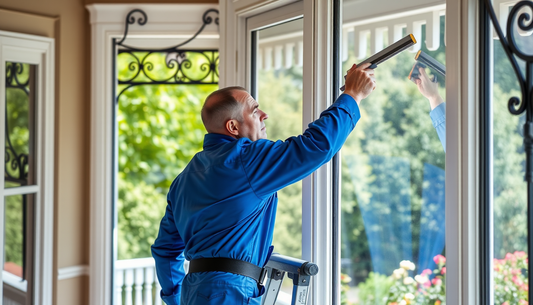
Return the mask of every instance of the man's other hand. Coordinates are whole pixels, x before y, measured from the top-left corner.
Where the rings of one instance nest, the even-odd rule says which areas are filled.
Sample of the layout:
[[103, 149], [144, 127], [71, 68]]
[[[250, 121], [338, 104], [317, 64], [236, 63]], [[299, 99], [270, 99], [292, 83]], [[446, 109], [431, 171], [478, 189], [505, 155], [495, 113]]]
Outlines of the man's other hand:
[[418, 88], [422, 95], [428, 99], [430, 103], [431, 110], [433, 110], [435, 107], [444, 102], [442, 98], [438, 92], [438, 83], [431, 81], [424, 68], [419, 68], [419, 78], [415, 80]]
[[376, 83], [373, 69], [367, 69], [372, 63], [366, 63], [359, 66], [355, 64], [347, 71], [345, 82], [345, 88], [344, 93], [349, 95], [353, 97], [358, 104], [372, 92], [376, 88]]

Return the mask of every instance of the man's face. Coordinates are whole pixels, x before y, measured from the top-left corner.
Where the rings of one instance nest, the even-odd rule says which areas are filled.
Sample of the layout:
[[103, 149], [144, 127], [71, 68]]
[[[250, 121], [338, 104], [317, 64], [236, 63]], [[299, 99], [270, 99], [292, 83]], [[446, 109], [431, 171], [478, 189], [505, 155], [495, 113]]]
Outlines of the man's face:
[[267, 137], [266, 126], [264, 121], [269, 117], [266, 113], [259, 109], [259, 105], [248, 92], [239, 90], [234, 95], [237, 101], [243, 104], [243, 122], [240, 122], [239, 127], [239, 137], [244, 137], [248, 138], [253, 141], [260, 139], [266, 139]]

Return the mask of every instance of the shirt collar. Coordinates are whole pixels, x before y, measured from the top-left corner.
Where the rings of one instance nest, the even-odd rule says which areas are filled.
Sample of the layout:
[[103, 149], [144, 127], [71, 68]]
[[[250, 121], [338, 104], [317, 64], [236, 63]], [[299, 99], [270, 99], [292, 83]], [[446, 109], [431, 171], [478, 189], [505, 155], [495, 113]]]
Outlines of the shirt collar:
[[234, 138], [226, 135], [213, 133], [209, 133], [204, 136], [204, 141], [203, 148], [206, 149], [211, 148], [219, 144], [223, 144], [232, 142], [238, 140]]

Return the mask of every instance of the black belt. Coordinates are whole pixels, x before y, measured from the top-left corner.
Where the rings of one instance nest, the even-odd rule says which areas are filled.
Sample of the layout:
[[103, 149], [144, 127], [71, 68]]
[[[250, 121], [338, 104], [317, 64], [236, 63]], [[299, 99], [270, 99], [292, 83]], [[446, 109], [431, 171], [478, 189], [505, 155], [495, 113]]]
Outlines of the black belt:
[[261, 286], [267, 273], [266, 268], [261, 268], [254, 264], [245, 261], [227, 258], [201, 258], [190, 261], [189, 266], [189, 273], [204, 272], [211, 272], [216, 271], [232, 273], [252, 278]]

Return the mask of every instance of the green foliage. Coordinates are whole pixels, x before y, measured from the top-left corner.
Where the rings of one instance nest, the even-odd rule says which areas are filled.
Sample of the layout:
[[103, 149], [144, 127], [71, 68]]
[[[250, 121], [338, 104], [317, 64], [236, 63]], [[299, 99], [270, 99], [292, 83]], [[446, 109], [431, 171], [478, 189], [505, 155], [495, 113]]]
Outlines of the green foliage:
[[142, 181], [136, 184], [129, 181], [120, 179], [118, 182], [119, 188], [119, 197], [117, 210], [119, 220], [118, 227], [118, 259], [123, 259], [147, 257], [151, 256], [150, 248], [158, 232], [159, 227], [158, 225], [162, 217], [166, 207], [166, 196], [159, 191], [153, 186]]
[[[284, 140], [289, 137], [298, 135], [302, 133], [302, 68], [287, 69], [260, 71], [258, 79], [259, 88], [258, 101], [261, 109], [270, 116], [265, 122], [267, 129], [268, 138], [272, 140]], [[278, 207], [273, 242], [275, 252], [294, 257], [301, 257], [302, 198], [302, 183], [298, 182], [285, 188], [278, 192]]]
[[5, 197], [5, 234], [4, 239], [5, 262], [12, 262], [19, 266], [23, 265], [22, 258], [23, 260], [23, 225], [22, 196], [9, 196]]
[[[392, 277], [383, 275], [378, 273], [370, 272], [368, 276], [365, 281], [358, 285], [358, 293], [359, 301], [354, 304], [361, 305], [380, 305], [384, 304], [387, 299], [388, 293], [395, 281]], [[346, 305], [352, 305], [348, 302], [345, 302]]]
[[493, 90], [494, 112], [493, 128], [494, 138], [493, 150], [494, 174], [494, 241], [495, 257], [502, 258], [506, 253], [527, 249], [527, 191], [524, 179], [524, 171], [525, 155], [523, 147], [522, 128], [525, 116], [512, 116], [507, 109], [507, 102], [510, 97], [519, 95], [518, 91], [514, 90], [503, 92], [499, 85], [495, 85]]
[[[151, 256], [150, 247], [157, 235], [158, 225], [164, 213], [166, 204], [166, 194], [173, 179], [179, 174], [194, 155], [202, 149], [205, 130], [200, 117], [200, 110], [207, 95], [217, 89], [217, 85], [141, 85], [128, 88], [120, 87], [119, 92], [124, 91], [120, 96], [117, 109], [118, 145], [118, 259], [125, 259]], [[119, 57], [118, 68], [121, 78], [128, 76], [128, 58]], [[165, 70], [155, 69], [151, 73], [160, 73], [159, 78], [164, 77]]]

